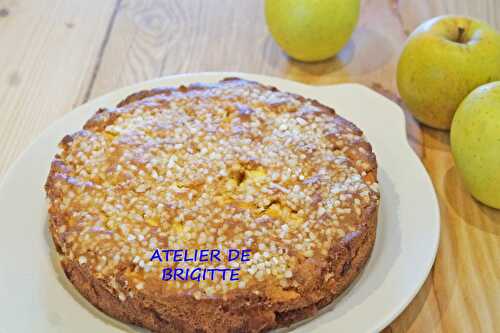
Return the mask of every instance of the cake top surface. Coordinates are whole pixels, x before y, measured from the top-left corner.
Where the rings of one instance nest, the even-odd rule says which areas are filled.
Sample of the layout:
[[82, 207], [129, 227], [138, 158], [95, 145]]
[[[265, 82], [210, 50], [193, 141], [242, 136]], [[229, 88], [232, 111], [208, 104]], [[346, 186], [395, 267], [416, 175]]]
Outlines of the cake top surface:
[[[137, 291], [167, 296], [189, 294], [198, 299], [229, 295], [247, 287], [259, 293], [274, 286], [276, 291], [297, 288], [303, 281], [299, 267], [306, 262], [326, 260], [333, 245], [359, 232], [368, 209], [378, 202], [375, 156], [358, 128], [319, 103], [252, 82], [238, 79], [227, 79], [215, 84], [197, 84], [186, 87], [158, 89], [133, 95], [113, 109], [102, 109], [78, 132], [63, 139], [60, 152], [54, 160], [46, 187], [50, 203], [49, 210], [63, 255], [78, 261], [96, 276], [105, 279], [120, 293], [120, 299], [133, 296]], [[249, 262], [214, 262], [168, 263], [169, 267], [240, 267], [239, 281], [161, 281], [161, 271], [166, 264], [149, 260], [155, 249], [252, 249]]]

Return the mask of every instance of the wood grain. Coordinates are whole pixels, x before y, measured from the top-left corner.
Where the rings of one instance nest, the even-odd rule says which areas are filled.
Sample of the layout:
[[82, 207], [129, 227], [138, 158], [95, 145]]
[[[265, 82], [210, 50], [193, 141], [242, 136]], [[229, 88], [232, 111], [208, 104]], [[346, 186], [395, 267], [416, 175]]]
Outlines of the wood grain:
[[[398, 102], [395, 78], [397, 60], [406, 36], [422, 21], [436, 15], [455, 13], [477, 17], [500, 29], [500, 7], [497, 0], [470, 1], [466, 0], [364, 0], [359, 24], [349, 44], [333, 59], [314, 64], [304, 64], [290, 59], [281, 52], [268, 33], [263, 15], [262, 1], [222, 0], [134, 1], [130, 0], [73, 2], [61, 1], [0, 1], [0, 69], [0, 147], [3, 153], [0, 163], [1, 175], [16, 155], [48, 124], [75, 105], [120, 87], [164, 75], [201, 71], [233, 71], [252, 72], [279, 76], [307, 83], [324, 85], [342, 82], [359, 82], [370, 86]], [[423, 162], [432, 179], [438, 195], [441, 211], [442, 234], [438, 257], [430, 276], [412, 303], [384, 332], [500, 332], [500, 211], [486, 207], [473, 200], [465, 190], [456, 170], [450, 153], [448, 133], [422, 127], [407, 113], [408, 140]]]
[[0, 150], [2, 154], [2, 161], [0, 165], [0, 175], [5, 172], [11, 161], [50, 123], [79, 104], [81, 94], [85, 92], [98, 59], [98, 53], [115, 7], [115, 1], [99, 1], [99, 11], [91, 2], [45, 1], [0, 1], [0, 86]]

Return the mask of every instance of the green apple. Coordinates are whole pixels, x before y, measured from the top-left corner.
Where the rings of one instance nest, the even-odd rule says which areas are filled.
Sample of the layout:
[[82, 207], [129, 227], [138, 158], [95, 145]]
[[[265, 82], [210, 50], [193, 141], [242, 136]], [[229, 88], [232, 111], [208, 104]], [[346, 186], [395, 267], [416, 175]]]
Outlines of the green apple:
[[471, 18], [458, 16], [441, 16], [429, 20], [420, 25], [408, 38], [400, 57], [397, 69], [397, 83], [399, 92], [402, 99], [415, 118], [426, 125], [440, 129], [449, 129], [454, 114], [459, 104], [472, 90], [481, 85], [490, 82], [500, 80], [500, 34], [487, 24]]
[[265, 13], [268, 26], [271, 33], [278, 44], [290, 57], [307, 62], [320, 61], [332, 57], [340, 51], [348, 41], [357, 23], [360, 9], [360, 0], [265, 0]]
[[460, 105], [454, 117], [451, 127], [450, 137], [452, 152], [457, 169], [462, 177], [467, 188], [476, 199], [489, 206], [500, 209], [500, 80], [479, 87], [469, 94]]

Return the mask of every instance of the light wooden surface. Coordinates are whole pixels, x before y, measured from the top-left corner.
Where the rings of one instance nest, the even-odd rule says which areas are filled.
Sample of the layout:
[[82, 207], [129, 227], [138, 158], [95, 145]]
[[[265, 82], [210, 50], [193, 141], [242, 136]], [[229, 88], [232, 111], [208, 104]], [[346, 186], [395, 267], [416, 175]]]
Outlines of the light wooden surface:
[[[485, 20], [500, 30], [500, 3], [496, 0], [471, 1], [467, 0], [365, 0], [359, 24], [350, 43], [335, 59], [317, 64], [304, 64], [288, 59], [275, 44], [266, 29], [261, 0], [202, 0], [156, 1], [94, 0], [90, 1], [44, 0], [0, 0], [0, 152], [0, 176], [4, 174], [13, 161], [43, 129], [66, 112], [92, 98], [126, 85], [160, 76], [186, 72], [226, 70], [268, 74], [313, 84], [332, 84], [340, 82], [359, 82], [373, 87], [397, 100], [394, 72], [399, 53], [407, 34], [423, 20], [439, 14], [451, 13], [466, 14]], [[421, 127], [408, 115], [408, 140], [420, 157], [432, 178], [440, 202], [442, 230], [440, 248], [434, 268], [423, 287], [411, 304], [384, 332], [500, 332], [500, 212], [477, 203], [465, 192], [450, 154], [448, 133]]]

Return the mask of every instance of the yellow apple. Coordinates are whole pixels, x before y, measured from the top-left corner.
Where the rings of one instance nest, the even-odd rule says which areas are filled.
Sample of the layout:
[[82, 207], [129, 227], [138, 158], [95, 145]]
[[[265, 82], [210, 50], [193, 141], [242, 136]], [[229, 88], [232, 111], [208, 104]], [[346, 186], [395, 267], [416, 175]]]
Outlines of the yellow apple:
[[489, 206], [500, 209], [500, 81], [481, 86], [468, 95], [459, 107], [452, 122], [450, 136], [452, 151], [456, 166], [467, 188], [476, 199]]
[[399, 92], [403, 101], [415, 118], [426, 125], [440, 129], [449, 129], [454, 114], [459, 104], [472, 90], [481, 85], [490, 82], [500, 80], [500, 34], [487, 24], [471, 18], [458, 16], [441, 16], [429, 20], [420, 25], [408, 38], [400, 57], [397, 69], [397, 83]]
[[348, 41], [357, 23], [360, 9], [360, 0], [266, 0], [265, 5], [266, 20], [270, 31], [279, 46], [291, 57], [305, 62], [320, 61], [332, 57], [340, 51]]

